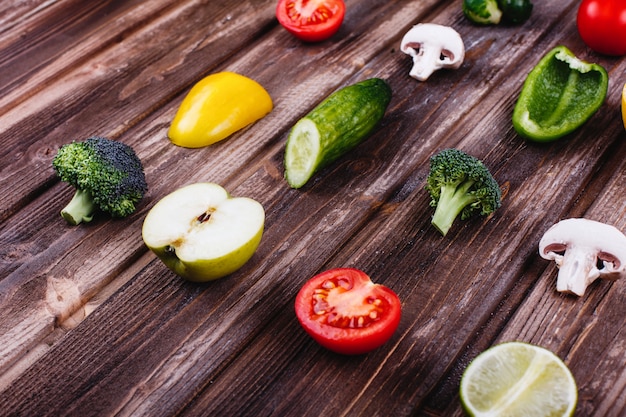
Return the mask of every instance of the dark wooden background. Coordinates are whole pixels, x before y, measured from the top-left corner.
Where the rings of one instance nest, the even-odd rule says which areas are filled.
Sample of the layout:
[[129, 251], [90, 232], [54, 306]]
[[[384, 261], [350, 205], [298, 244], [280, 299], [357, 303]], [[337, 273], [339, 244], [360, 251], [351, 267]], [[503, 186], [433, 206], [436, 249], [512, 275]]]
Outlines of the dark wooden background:
[[[596, 55], [582, 43], [574, 22], [579, 1], [536, 1], [531, 19], [519, 26], [474, 27], [462, 14], [460, 1], [346, 0], [347, 16], [339, 33], [327, 42], [306, 45], [289, 35], [274, 19], [275, 0], [28, 1], [7, 0], [0, 3], [0, 332], [0, 414], [13, 416], [110, 415], [324, 416], [461, 416], [458, 381], [470, 359], [500, 341], [521, 340], [547, 347], [561, 357], [571, 369], [579, 386], [578, 416], [626, 414], [626, 337], [623, 325], [626, 312], [626, 281], [595, 282], [581, 298], [556, 292], [556, 267], [538, 256], [537, 246], [542, 233], [561, 218], [587, 217], [626, 229], [625, 179], [626, 133], [620, 117], [620, 94], [626, 79], [626, 59]], [[212, 284], [191, 284], [173, 275], [145, 247], [140, 236], [144, 216], [159, 198], [183, 185], [200, 181], [218, 182], [233, 194], [260, 200], [267, 212], [266, 231], [257, 253], [239, 272]], [[402, 300], [403, 316], [398, 331], [385, 346], [364, 356], [344, 357], [322, 349], [300, 329], [292, 309], [295, 295], [306, 280], [326, 268], [354, 266], [395, 291]], [[301, 190], [291, 190], [284, 180], [282, 159], [286, 137], [292, 125], [330, 93], [343, 86], [374, 76], [388, 79], [394, 95], [380, 128], [353, 152], [322, 171]], [[521, 139], [511, 127], [511, 113], [526, 74], [548, 50], [563, 43], [583, 59], [602, 64], [610, 74], [608, 100], [583, 128], [561, 141], [540, 145]], [[101, 217], [73, 228], [58, 215], [74, 191], [55, 177], [50, 162], [60, 145], [92, 135], [108, 136], [133, 146], [144, 163], [150, 191], [135, 214], [119, 221]], [[257, 79], [270, 93], [276, 108], [264, 119], [218, 144], [202, 149], [181, 149], [169, 143], [165, 133], [184, 94], [202, 77], [226, 69]], [[432, 211], [424, 185], [430, 155], [445, 147], [458, 147], [485, 161], [504, 190], [503, 207], [491, 217], [456, 222], [445, 239], [429, 224]], [[426, 83], [408, 77], [412, 59], [399, 51], [401, 37], [414, 23], [432, 22], [453, 26], [463, 37], [467, 55], [460, 70], [436, 72]]]

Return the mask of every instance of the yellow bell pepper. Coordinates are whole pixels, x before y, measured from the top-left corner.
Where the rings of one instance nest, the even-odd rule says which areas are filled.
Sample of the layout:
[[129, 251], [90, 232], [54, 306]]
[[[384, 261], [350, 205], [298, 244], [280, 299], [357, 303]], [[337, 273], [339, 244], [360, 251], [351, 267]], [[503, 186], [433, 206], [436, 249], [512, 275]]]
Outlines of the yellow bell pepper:
[[208, 76], [194, 85], [182, 102], [173, 120], [168, 132], [168, 136], [173, 143], [179, 146], [190, 148], [197, 148], [207, 146], [226, 138], [235, 132], [259, 120], [271, 111], [273, 107], [272, 99], [268, 93], [259, 83], [245, 76], [231, 72], [220, 72]]

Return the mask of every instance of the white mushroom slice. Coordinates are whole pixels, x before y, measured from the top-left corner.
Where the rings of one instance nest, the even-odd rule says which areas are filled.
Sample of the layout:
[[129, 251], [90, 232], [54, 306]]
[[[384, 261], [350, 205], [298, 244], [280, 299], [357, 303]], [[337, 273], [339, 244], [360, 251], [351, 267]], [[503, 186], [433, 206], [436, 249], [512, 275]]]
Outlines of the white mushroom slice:
[[626, 275], [626, 235], [613, 226], [596, 221], [580, 218], [572, 218], [558, 222], [546, 231], [539, 243], [539, 253], [544, 259], [554, 260], [559, 268], [557, 283], [557, 290], [561, 292], [567, 292], [582, 296], [587, 286], [598, 278], [615, 280]]
[[462, 65], [464, 58], [465, 50], [461, 35], [450, 27], [431, 23], [425, 23], [416, 25], [405, 34], [401, 42], [401, 51], [413, 57], [413, 66], [409, 74], [412, 77], [424, 82], [433, 72], [442, 68], [448, 68], [457, 69]]

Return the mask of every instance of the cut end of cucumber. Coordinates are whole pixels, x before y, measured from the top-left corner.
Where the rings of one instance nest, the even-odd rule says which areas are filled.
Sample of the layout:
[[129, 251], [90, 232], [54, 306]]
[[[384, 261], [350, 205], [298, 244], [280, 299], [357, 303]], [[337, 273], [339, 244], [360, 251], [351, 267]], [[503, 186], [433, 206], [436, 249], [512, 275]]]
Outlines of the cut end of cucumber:
[[289, 135], [286, 146], [284, 162], [285, 168], [285, 177], [290, 186], [295, 189], [302, 187], [309, 180], [316, 170], [320, 156], [321, 149], [320, 144], [320, 134], [315, 122], [307, 118], [303, 118], [296, 123], [292, 129]]

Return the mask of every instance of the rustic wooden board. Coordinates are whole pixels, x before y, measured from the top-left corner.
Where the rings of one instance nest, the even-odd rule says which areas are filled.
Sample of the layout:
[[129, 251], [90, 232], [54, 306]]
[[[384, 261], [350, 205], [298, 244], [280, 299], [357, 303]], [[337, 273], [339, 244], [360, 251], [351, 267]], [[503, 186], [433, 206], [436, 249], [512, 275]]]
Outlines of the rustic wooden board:
[[[579, 415], [621, 415], [626, 407], [623, 324], [625, 283], [595, 282], [581, 299], [555, 292], [556, 267], [537, 256], [537, 242], [550, 225], [565, 217], [589, 217], [626, 229], [624, 129], [619, 116], [621, 87], [626, 81], [626, 60], [595, 55], [579, 39], [575, 24], [576, 2], [536, 2], [531, 19], [521, 26], [478, 27], [467, 22], [457, 1], [349, 1], [345, 24], [331, 41], [307, 45], [290, 36], [274, 20], [275, 1], [108, 1], [95, 4], [71, 0], [51, 2], [3, 2], [0, 10], [0, 238], [0, 415], [394, 415], [462, 415], [457, 394], [460, 375], [473, 357], [498, 341], [523, 340], [547, 347], [566, 360], [579, 384]], [[187, 283], [172, 274], [143, 245], [140, 228], [147, 210], [162, 196], [187, 182], [216, 181], [233, 193], [259, 199], [268, 213], [262, 245], [249, 263], [228, 278], [205, 285]], [[293, 300], [301, 285], [315, 273], [335, 266], [355, 266], [398, 293], [404, 305], [399, 331], [386, 346], [361, 357], [344, 357], [325, 351], [304, 334], [293, 315]], [[296, 121], [336, 88], [373, 76], [387, 78], [394, 96], [381, 126], [356, 150], [319, 173], [301, 190], [290, 190], [282, 177], [285, 136]], [[509, 121], [524, 77], [545, 51], [564, 43], [580, 57], [603, 64], [610, 76], [609, 94], [603, 107], [583, 128], [564, 140], [540, 146], [518, 138]], [[144, 163], [150, 190], [136, 213], [122, 221], [100, 218], [79, 227], [69, 227], [57, 214], [74, 192], [56, 178], [49, 163], [60, 145], [97, 133], [131, 144]], [[274, 99], [275, 110], [256, 124], [211, 147], [193, 150], [174, 147], [166, 138], [166, 130], [185, 92], [204, 75], [226, 69], [250, 76], [265, 86]], [[432, 212], [424, 186], [430, 154], [447, 147], [459, 147], [484, 160], [504, 190], [503, 207], [492, 216], [456, 223], [444, 239], [429, 225]], [[462, 35], [467, 50], [464, 65], [457, 71], [440, 71], [423, 84], [408, 77], [411, 59], [399, 51], [400, 37], [418, 21], [452, 25]]]

